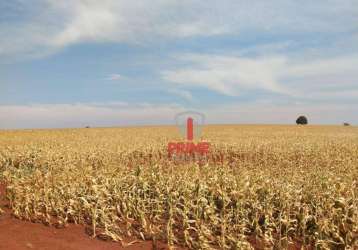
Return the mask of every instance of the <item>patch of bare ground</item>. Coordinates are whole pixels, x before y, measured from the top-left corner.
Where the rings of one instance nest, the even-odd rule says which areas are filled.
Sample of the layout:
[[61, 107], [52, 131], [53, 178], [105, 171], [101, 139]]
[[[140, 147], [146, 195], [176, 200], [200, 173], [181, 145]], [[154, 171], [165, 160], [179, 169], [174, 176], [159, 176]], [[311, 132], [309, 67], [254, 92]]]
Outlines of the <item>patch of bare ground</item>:
[[[11, 215], [11, 211], [5, 197], [5, 184], [0, 182], [0, 208], [4, 211], [0, 216], [0, 249], [23, 250], [35, 249], [40, 250], [64, 250], [77, 250], [81, 249], [94, 250], [120, 250], [118, 249], [135, 250], [143, 249], [145, 250], [154, 249], [151, 241], [136, 241], [128, 244], [108, 241], [103, 241], [89, 237], [85, 232], [85, 227], [80, 225], [70, 224], [64, 228], [60, 229], [53, 227], [49, 227], [42, 224], [34, 223], [17, 219]], [[168, 249], [164, 243], [158, 243], [156, 249], [161, 250]]]
[[[165, 243], [159, 242], [154, 247], [152, 241], [128, 240], [121, 243], [117, 242], [105, 241], [90, 237], [86, 231], [86, 227], [82, 225], [69, 224], [64, 228], [58, 228], [46, 226], [42, 224], [25, 221], [14, 218], [11, 214], [11, 210], [5, 197], [6, 187], [4, 183], [0, 183], [0, 209], [2, 209], [0, 216], [0, 249], [25, 250], [33, 249], [44, 250], [77, 250], [81, 249], [96, 250], [112, 250], [116, 249], [137, 250], [141, 249], [148, 250], [162, 250], [169, 249]], [[255, 250], [263, 250], [271, 247], [261, 240], [254, 237], [249, 237], [248, 240]], [[291, 250], [312, 249], [310, 248], [303, 248], [301, 243], [298, 241], [293, 244], [290, 244], [287, 249]], [[185, 248], [174, 248], [179, 250]]]

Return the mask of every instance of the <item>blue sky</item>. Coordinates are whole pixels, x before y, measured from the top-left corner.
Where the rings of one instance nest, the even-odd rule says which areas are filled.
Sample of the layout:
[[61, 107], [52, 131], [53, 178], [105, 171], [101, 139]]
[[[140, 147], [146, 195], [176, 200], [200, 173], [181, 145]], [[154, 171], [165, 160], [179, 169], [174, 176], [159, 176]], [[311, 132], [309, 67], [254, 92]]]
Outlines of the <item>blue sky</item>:
[[196, 110], [205, 113], [209, 123], [293, 123], [298, 115], [304, 114], [314, 124], [340, 124], [345, 121], [358, 124], [358, 0], [292, 1], [288, 0], [256, 1], [225, 0], [219, 1], [174, 0], [132, 1], [105, 0], [101, 1], [86, 0], [70, 1], [41, 0], [27, 1], [20, 0], [0, 1], [0, 128], [27, 128], [101, 126], [156, 124], [172, 124], [176, 113], [186, 110]]

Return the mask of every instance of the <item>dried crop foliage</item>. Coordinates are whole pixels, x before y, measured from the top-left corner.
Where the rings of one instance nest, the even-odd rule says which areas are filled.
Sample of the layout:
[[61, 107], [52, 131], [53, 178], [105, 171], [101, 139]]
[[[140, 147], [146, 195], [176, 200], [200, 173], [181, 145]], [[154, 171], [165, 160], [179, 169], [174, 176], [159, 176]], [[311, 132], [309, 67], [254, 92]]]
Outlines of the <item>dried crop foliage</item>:
[[171, 140], [182, 140], [175, 127], [103, 128], [79, 129], [4, 131], [0, 133], [0, 177], [7, 185], [7, 194], [13, 214], [19, 218], [62, 227], [71, 222], [87, 225], [89, 233], [95, 237], [120, 241], [129, 237], [135, 237], [154, 241], [165, 241], [171, 246], [182, 246], [192, 249], [251, 249], [256, 245], [270, 249], [284, 249], [293, 245], [305, 248], [328, 249], [354, 249], [358, 247], [358, 127], [312, 126], [299, 127], [293, 126], [253, 126], [208, 126], [204, 128], [204, 139], [211, 143], [211, 151], [208, 158], [199, 162], [177, 162], [167, 157], [166, 144]]

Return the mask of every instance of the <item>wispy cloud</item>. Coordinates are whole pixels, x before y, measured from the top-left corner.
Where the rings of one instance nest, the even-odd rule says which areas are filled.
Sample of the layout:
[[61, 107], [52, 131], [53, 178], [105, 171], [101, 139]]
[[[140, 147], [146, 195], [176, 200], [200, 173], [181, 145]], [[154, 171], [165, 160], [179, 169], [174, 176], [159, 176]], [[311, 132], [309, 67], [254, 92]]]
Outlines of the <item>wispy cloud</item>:
[[[352, 31], [357, 28], [353, 25], [358, 22], [358, 17], [356, 9], [357, 0], [309, 1], [304, 2], [275, 0], [269, 1], [250, 1], [250, 4], [245, 0], [204, 1], [190, 0], [179, 1], [173, 0], [166, 1], [162, 0], [150, 1], [143, 0], [131, 1], [106, 0], [102, 1], [84, 0], [75, 1], [67, 0], [62, 1], [52, 0], [36, 0], [30, 4], [25, 1], [16, 0], [10, 5], [20, 9], [26, 9], [26, 14], [21, 11], [15, 11], [6, 5], [1, 9], [1, 13], [13, 12], [14, 18], [8, 17], [9, 23], [4, 15], [5, 22], [0, 25], [0, 55], [27, 54], [43, 54], [52, 53], [70, 45], [83, 42], [115, 42], [139, 44], [143, 44], [161, 39], [171, 39], [200, 36], [211, 36], [233, 34], [244, 36], [256, 32], [260, 34], [294, 34], [309, 33], [332, 34]], [[16, 22], [11, 20], [15, 18]]]
[[112, 81], [116, 81], [122, 79], [122, 76], [119, 74], [111, 74], [105, 78], [105, 80]]
[[358, 91], [358, 86], [356, 82], [358, 78], [358, 74], [356, 68], [358, 64], [358, 55], [340, 56], [322, 59], [312, 59], [308, 62], [302, 60], [292, 59], [284, 55], [277, 55], [266, 57], [249, 57], [200, 54], [188, 54], [178, 58], [187, 62], [185, 67], [172, 70], [162, 71], [162, 78], [176, 86], [197, 86], [209, 89], [228, 96], [239, 96], [242, 92], [246, 93], [251, 90], [260, 90], [295, 97], [303, 98], [308, 97], [313, 98], [334, 97], [338, 88], [340, 98], [345, 92], [347, 97], [352, 97], [352, 91]]
[[165, 71], [161, 73], [165, 80], [181, 85], [197, 86], [206, 87], [210, 89], [229, 96], [235, 96], [240, 95], [240, 91], [254, 89], [262, 89], [279, 93], [285, 93], [286, 91], [278, 82], [276, 78], [277, 73], [286, 63], [285, 57], [276, 57], [256, 59], [237, 57], [214, 55], [207, 55], [191, 54], [180, 57], [182, 60], [187, 61], [187, 65], [185, 69], [178, 69], [170, 71]]

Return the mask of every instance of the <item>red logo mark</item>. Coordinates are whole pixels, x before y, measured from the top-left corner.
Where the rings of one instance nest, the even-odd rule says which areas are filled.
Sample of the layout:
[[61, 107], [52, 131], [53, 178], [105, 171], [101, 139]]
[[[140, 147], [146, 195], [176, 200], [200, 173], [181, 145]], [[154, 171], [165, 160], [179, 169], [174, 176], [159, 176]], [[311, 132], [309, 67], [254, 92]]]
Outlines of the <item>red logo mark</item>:
[[187, 120], [187, 140], [193, 140], [193, 118], [189, 117]]
[[189, 111], [190, 112], [184, 112], [176, 115], [176, 121], [179, 128], [183, 135], [186, 135], [186, 142], [168, 142], [168, 155], [171, 156], [176, 155], [174, 156], [201, 155], [206, 155], [209, 151], [210, 143], [202, 141], [197, 143], [193, 142], [194, 138], [199, 136], [201, 131], [201, 127], [203, 126], [205, 116], [202, 114], [197, 112], [193, 112]]

